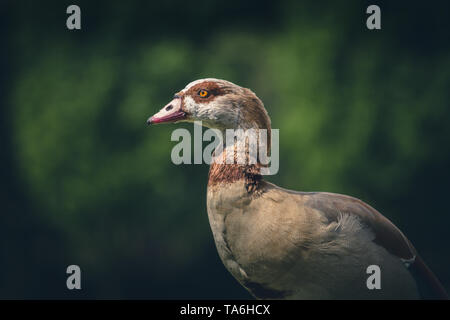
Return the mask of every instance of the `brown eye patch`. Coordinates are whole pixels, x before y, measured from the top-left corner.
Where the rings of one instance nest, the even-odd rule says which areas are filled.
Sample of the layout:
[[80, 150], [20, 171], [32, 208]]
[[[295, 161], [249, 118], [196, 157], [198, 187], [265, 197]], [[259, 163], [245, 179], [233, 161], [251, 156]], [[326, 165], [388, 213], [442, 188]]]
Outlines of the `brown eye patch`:
[[226, 94], [229, 91], [224, 87], [220, 86], [217, 82], [211, 81], [205, 81], [195, 85], [187, 90], [186, 95], [190, 95], [194, 100], [195, 102], [200, 103], [205, 103], [209, 102], [213, 100], [218, 96]]

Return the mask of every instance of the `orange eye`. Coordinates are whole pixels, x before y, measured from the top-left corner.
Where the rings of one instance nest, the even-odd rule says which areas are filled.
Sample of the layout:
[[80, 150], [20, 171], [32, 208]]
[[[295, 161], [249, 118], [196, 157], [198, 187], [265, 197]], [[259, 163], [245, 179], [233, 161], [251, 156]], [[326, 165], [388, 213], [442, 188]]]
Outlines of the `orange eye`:
[[209, 92], [206, 90], [203, 89], [199, 91], [198, 94], [200, 97], [205, 98], [208, 96], [209, 96]]

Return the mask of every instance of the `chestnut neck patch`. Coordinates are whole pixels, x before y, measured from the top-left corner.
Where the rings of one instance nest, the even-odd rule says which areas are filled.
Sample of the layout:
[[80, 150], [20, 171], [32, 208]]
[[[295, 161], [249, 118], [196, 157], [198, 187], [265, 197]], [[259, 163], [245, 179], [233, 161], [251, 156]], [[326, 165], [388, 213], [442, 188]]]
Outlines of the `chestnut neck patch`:
[[208, 186], [213, 186], [222, 183], [230, 183], [242, 180], [245, 182], [245, 187], [249, 193], [253, 192], [257, 190], [262, 180], [262, 176], [260, 173], [260, 168], [258, 164], [250, 164], [246, 165], [236, 164], [217, 164], [213, 163], [210, 167], [209, 174]]

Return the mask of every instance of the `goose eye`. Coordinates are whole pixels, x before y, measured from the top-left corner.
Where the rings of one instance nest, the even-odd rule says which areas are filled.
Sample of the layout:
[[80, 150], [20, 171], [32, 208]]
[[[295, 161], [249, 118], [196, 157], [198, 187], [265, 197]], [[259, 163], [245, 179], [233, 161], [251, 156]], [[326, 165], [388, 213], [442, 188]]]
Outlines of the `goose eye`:
[[207, 90], [201, 89], [203, 90], [199, 90], [198, 94], [200, 97], [205, 98], [209, 96], [209, 92]]

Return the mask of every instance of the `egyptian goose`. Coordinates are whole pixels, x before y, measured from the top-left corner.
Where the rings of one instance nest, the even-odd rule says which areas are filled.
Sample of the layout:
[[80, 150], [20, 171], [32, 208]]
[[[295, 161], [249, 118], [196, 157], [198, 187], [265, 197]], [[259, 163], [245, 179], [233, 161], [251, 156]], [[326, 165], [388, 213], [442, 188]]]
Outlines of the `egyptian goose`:
[[[216, 246], [221, 259], [228, 270], [254, 297], [261, 299], [397, 299], [448, 298], [443, 287], [418, 254], [410, 242], [396, 226], [372, 207], [360, 200], [349, 196], [322, 192], [299, 192], [286, 190], [264, 180], [260, 172], [262, 165], [256, 164], [212, 163], [210, 167], [207, 194], [207, 211]], [[270, 119], [260, 99], [250, 90], [227, 81], [209, 78], [192, 82], [174, 96], [173, 100], [148, 120], [148, 124], [188, 121], [202, 121], [203, 125], [223, 131], [227, 129], [265, 129], [270, 131]], [[368, 288], [368, 266], [379, 266], [379, 288]], [[225, 153], [231, 146], [224, 146], [221, 153]]]

